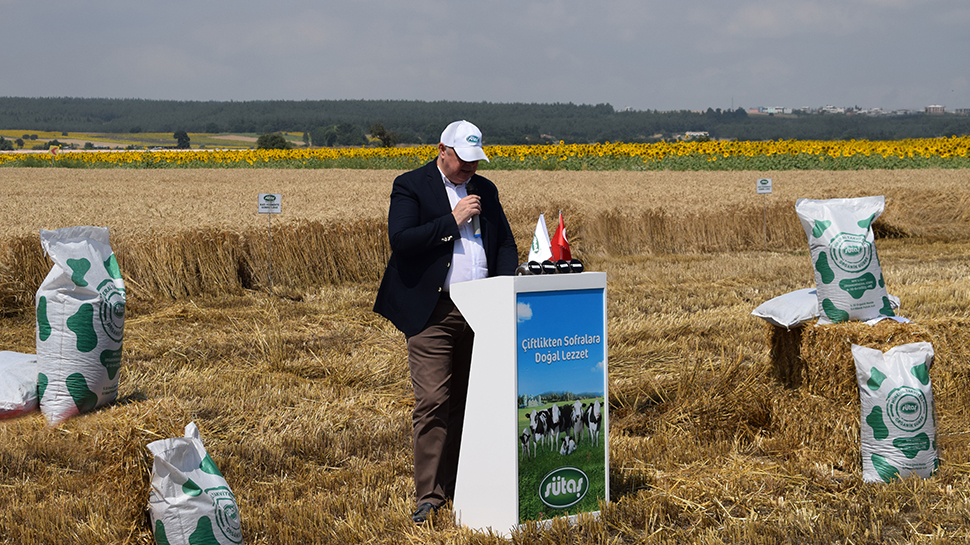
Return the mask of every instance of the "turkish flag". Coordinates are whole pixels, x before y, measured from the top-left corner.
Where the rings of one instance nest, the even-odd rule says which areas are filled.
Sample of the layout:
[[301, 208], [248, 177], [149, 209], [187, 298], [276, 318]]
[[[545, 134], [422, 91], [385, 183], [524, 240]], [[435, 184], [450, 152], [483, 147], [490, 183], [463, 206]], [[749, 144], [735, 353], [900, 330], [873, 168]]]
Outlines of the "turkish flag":
[[551, 243], [552, 259], [554, 261], [564, 260], [567, 261], [571, 260], [571, 254], [568, 241], [566, 234], [562, 215], [560, 210], [559, 217], [559, 222]]

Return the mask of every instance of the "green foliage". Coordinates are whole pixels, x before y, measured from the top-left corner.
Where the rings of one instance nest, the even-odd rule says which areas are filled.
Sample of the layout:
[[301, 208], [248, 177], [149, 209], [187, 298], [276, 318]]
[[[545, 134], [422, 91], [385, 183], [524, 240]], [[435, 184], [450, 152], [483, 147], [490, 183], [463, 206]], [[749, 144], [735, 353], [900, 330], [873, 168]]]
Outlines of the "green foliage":
[[179, 127], [191, 132], [261, 133], [283, 131], [306, 132], [315, 146], [363, 145], [363, 129], [379, 123], [387, 132], [399, 136], [397, 143], [436, 144], [441, 131], [451, 121], [467, 118], [483, 129], [485, 144], [534, 144], [563, 141], [567, 143], [610, 142], [651, 142], [689, 131], [707, 131], [712, 139], [765, 140], [835, 140], [850, 139], [893, 140], [970, 134], [970, 116], [949, 114], [871, 117], [862, 115], [834, 115], [750, 116], [741, 108], [725, 110], [708, 108], [705, 112], [616, 111], [610, 104], [582, 105], [568, 103], [546, 104], [343, 100], [325, 101], [272, 101], [226, 102], [160, 101], [120, 99], [25, 98], [0, 97], [0, 127], [29, 127], [44, 130], [123, 133], [135, 128], [169, 134]]
[[4, 138], [4, 137], [0, 136], [0, 151], [12, 151], [14, 148], [13, 142]]
[[382, 147], [394, 147], [399, 140], [399, 136], [396, 133], [386, 130], [382, 123], [376, 123], [371, 125], [369, 131], [371, 136], [380, 140]]
[[177, 140], [176, 149], [190, 149], [190, 139], [187, 133], [183, 130], [179, 130], [173, 134], [173, 138]]
[[256, 149], [280, 149], [282, 150], [291, 149], [292, 147], [282, 134], [278, 133], [267, 133], [258, 137], [256, 144]]
[[351, 123], [344, 122], [328, 127], [319, 127], [310, 132], [310, 137], [314, 146], [330, 147], [339, 146], [358, 146], [366, 144], [367, 140], [362, 129], [358, 126]]

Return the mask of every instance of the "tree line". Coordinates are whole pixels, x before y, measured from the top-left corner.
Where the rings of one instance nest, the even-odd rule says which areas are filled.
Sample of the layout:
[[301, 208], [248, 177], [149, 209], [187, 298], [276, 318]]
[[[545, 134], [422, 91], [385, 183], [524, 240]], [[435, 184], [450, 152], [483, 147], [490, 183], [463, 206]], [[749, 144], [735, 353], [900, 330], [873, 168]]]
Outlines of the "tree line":
[[569, 103], [542, 104], [438, 101], [338, 100], [296, 101], [174, 101], [129, 99], [42, 98], [0, 97], [0, 128], [70, 132], [139, 133], [248, 133], [303, 132], [314, 146], [348, 146], [365, 144], [368, 134], [386, 144], [436, 144], [442, 128], [455, 119], [468, 119], [482, 128], [487, 144], [514, 144], [620, 142], [649, 142], [672, 139], [689, 131], [706, 132], [711, 139], [761, 140], [797, 139], [840, 140], [857, 139], [890, 140], [970, 135], [970, 116], [917, 114], [875, 117], [860, 115], [826, 114], [780, 116], [750, 115], [743, 109], [669, 112], [616, 110], [609, 104], [586, 105]]

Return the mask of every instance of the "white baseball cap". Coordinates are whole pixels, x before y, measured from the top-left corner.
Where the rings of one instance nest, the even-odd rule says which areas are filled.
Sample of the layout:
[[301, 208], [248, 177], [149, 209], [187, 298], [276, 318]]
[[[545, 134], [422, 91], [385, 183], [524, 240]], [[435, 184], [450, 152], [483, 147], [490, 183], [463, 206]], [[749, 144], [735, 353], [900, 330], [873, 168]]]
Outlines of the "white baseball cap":
[[459, 158], [466, 162], [470, 162], [482, 160], [489, 161], [482, 148], [482, 134], [478, 127], [471, 123], [464, 120], [453, 122], [446, 127], [442, 133], [440, 142], [446, 146], [454, 149]]

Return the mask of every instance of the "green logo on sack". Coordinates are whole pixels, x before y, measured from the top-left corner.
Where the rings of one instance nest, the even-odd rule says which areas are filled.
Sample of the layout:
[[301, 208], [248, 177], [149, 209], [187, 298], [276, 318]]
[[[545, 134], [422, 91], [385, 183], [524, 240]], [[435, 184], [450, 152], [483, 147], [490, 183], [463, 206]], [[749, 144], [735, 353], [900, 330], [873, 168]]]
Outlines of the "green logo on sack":
[[80, 287], [86, 287], [88, 284], [84, 277], [90, 269], [91, 265], [90, 261], [84, 258], [79, 259], [67, 259], [67, 265], [71, 268], [72, 272], [71, 277], [73, 282]]
[[849, 313], [836, 307], [834, 303], [829, 299], [827, 298], [822, 301], [822, 307], [825, 314], [828, 319], [835, 323], [843, 322], [849, 320]]
[[815, 265], [816, 271], [820, 274], [819, 278], [823, 284], [830, 284], [835, 278], [835, 274], [829, 265], [825, 252], [820, 252]]
[[820, 238], [832, 223], [831, 221], [819, 220], [815, 220], [813, 228], [813, 236], [816, 238]]
[[887, 398], [886, 409], [890, 421], [899, 429], [903, 431], [914, 431], [923, 427], [927, 420], [929, 412], [926, 398], [920, 390], [907, 386], [903, 386], [892, 390]]
[[98, 345], [98, 338], [93, 325], [93, 316], [94, 312], [93, 307], [90, 303], [83, 303], [78, 309], [76, 313], [68, 318], [66, 322], [68, 329], [75, 333], [76, 339], [76, 347], [78, 351], [84, 353], [91, 352]]
[[925, 362], [911, 368], [910, 373], [925, 386], [925, 385], [929, 385], [930, 380], [929, 373], [929, 369]]
[[106, 349], [100, 353], [100, 362], [106, 369], [109, 380], [114, 380], [121, 365], [122, 351], [121, 349], [116, 350]]
[[99, 315], [101, 324], [103, 329], [110, 339], [116, 342], [122, 342], [125, 315], [126, 297], [124, 289], [119, 289], [112, 280], [106, 279], [98, 287], [101, 298], [101, 302], [99, 308]]
[[864, 295], [867, 290], [875, 289], [877, 285], [875, 277], [870, 273], [866, 273], [861, 276], [856, 278], [843, 279], [839, 283], [839, 288], [846, 292], [854, 299], [858, 300]]
[[871, 457], [871, 461], [875, 470], [879, 476], [884, 482], [889, 483], [899, 478], [899, 470], [888, 461], [888, 459], [877, 454], [873, 454]]
[[867, 382], [869, 389], [873, 391], [877, 391], [888, 377], [878, 369], [876, 367], [872, 367], [870, 371], [870, 377]]
[[114, 254], [111, 254], [108, 259], [103, 262], [105, 269], [109, 276], [113, 279], [121, 280], [122, 278], [117, 260]]
[[217, 487], [204, 490], [213, 503], [216, 525], [224, 536], [233, 543], [242, 543], [241, 523], [237, 505], [235, 498], [231, 491], [226, 487]]
[[866, 418], [866, 423], [870, 426], [875, 440], [879, 441], [886, 439], [889, 435], [889, 431], [884, 422], [882, 408], [878, 406], [874, 406], [871, 412]]
[[869, 218], [864, 220], [860, 220], [857, 224], [860, 228], [869, 229], [873, 222], [877, 214], [872, 214]]
[[91, 411], [97, 406], [98, 400], [98, 395], [90, 390], [83, 374], [78, 372], [70, 375], [65, 379], [65, 383], [79, 413], [85, 413]]
[[842, 270], [852, 273], [864, 270], [869, 266], [873, 255], [872, 246], [866, 239], [865, 235], [852, 234], [843, 232], [838, 234], [830, 243], [832, 261]]
[[37, 320], [37, 327], [38, 337], [40, 341], [46, 341], [51, 336], [52, 328], [47, 313], [47, 299], [44, 295], [38, 299], [36, 312]]
[[903, 437], [894, 439], [893, 446], [899, 450], [906, 458], [911, 459], [916, 457], [920, 451], [929, 450], [931, 446], [929, 438], [925, 432], [912, 437]]
[[564, 467], [555, 470], [546, 475], [542, 480], [539, 487], [540, 500], [549, 507], [561, 509], [574, 505], [583, 499], [589, 490], [588, 478], [584, 472], [576, 468], [570, 467]]

